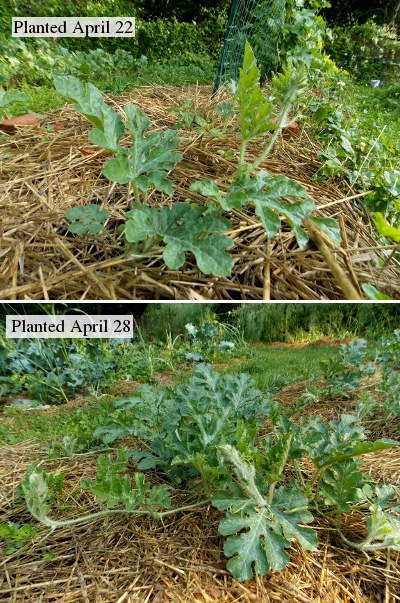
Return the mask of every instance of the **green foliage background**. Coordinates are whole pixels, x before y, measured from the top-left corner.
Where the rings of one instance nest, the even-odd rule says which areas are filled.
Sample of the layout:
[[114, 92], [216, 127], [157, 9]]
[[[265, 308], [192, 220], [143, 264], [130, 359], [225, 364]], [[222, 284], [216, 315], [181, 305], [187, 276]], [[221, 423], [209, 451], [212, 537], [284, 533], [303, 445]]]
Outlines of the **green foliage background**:
[[181, 332], [188, 321], [198, 326], [208, 319], [217, 319], [222, 322], [230, 323], [242, 332], [245, 340], [250, 343], [281, 341], [290, 342], [307, 338], [316, 339], [326, 336], [337, 338], [365, 336], [372, 339], [391, 332], [400, 325], [400, 306], [395, 303], [384, 304], [374, 303], [363, 304], [341, 303], [332, 303], [234, 304], [213, 303], [197, 304], [184, 303], [180, 304], [163, 304], [153, 303], [148, 305], [146, 312], [151, 330], [160, 338], [167, 328], [174, 332]]
[[[63, 38], [58, 44], [75, 51], [86, 51], [97, 47], [113, 54], [118, 48], [128, 51], [138, 58], [143, 55], [149, 58], [164, 61], [182, 52], [195, 52], [199, 54], [211, 54], [217, 60], [225, 31], [227, 18], [226, 9], [227, 1], [217, 3], [217, 9], [213, 1], [213, 9], [201, 6], [193, 13], [199, 20], [181, 20], [185, 11], [169, 6], [168, 13], [164, 10], [152, 11], [149, 3], [133, 2], [126, 0], [108, 0], [83, 2], [79, 0], [55, 1], [44, 0], [44, 2], [19, 0], [5, 0], [0, 5], [0, 33], [10, 36], [12, 17], [23, 16], [49, 17], [54, 16], [78, 17], [93, 16], [136, 16], [136, 38]], [[35, 39], [24, 39], [29, 45], [35, 46]]]

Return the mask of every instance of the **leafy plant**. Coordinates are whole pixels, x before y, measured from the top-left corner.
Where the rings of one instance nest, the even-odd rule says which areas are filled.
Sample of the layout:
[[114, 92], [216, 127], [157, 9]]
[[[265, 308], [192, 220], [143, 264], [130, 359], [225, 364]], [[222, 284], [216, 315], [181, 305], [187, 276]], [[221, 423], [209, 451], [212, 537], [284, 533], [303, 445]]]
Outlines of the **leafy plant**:
[[377, 371], [377, 367], [372, 363], [363, 364], [366, 358], [367, 352], [367, 342], [363, 339], [350, 341], [349, 345], [341, 344], [339, 353], [340, 360], [321, 361], [320, 366], [327, 382], [330, 387], [348, 398], [348, 392], [358, 388], [362, 377], [367, 376], [373, 377]]
[[280, 38], [278, 46], [280, 63], [285, 66], [289, 64], [306, 66], [310, 78], [320, 84], [322, 77], [333, 73], [339, 70], [326, 52], [325, 44], [331, 39], [331, 34], [322, 16], [318, 14], [320, 8], [328, 7], [329, 3], [324, 0], [316, 2], [304, 2], [304, 0], [297, 0], [286, 5], [287, 12], [285, 22], [280, 33]]
[[222, 341], [218, 342], [218, 335], [223, 329], [217, 321], [210, 322], [209, 320], [204, 322], [199, 329], [190, 323], [185, 325], [186, 333], [190, 340], [192, 346], [196, 351], [185, 354], [185, 359], [197, 362], [204, 360], [206, 355], [209, 360], [211, 356], [215, 354], [216, 351], [225, 352], [233, 350], [235, 346], [234, 342]]
[[[43, 402], [59, 402], [68, 400], [67, 395], [72, 395], [87, 386], [101, 387], [110, 378], [116, 362], [107, 357], [106, 349], [101, 349], [102, 343], [85, 342], [86, 351], [76, 340], [38, 339], [19, 339], [12, 352], [7, 357], [6, 362], [7, 370], [18, 377], [18, 382], [24, 385], [35, 398]], [[90, 350], [96, 348], [96, 353], [91, 355]]]
[[[163, 133], [155, 131], [145, 136], [150, 120], [138, 108], [127, 105], [123, 108], [127, 117], [126, 126], [131, 133], [132, 143], [128, 148], [119, 145], [124, 133], [124, 125], [120, 116], [102, 100], [101, 93], [91, 84], [84, 86], [73, 77], [55, 77], [55, 89], [68, 98], [78, 102], [73, 106], [90, 120], [96, 128], [88, 136], [95, 144], [114, 153], [115, 157], [108, 160], [103, 170], [106, 177], [121, 184], [132, 182], [136, 202], [126, 216], [129, 220], [121, 228], [128, 243], [132, 243], [132, 259], [141, 254], [156, 251], [156, 245], [162, 240], [167, 246], [163, 252], [163, 259], [169, 268], [177, 269], [184, 264], [186, 250], [193, 253], [202, 272], [222, 276], [230, 274], [234, 261], [226, 252], [233, 244], [231, 239], [222, 234], [231, 224], [216, 212], [214, 203], [208, 203], [206, 208], [185, 204], [174, 204], [171, 209], [146, 207], [149, 185], [171, 196], [174, 192], [166, 173], [183, 157], [172, 151], [180, 144], [173, 129]], [[281, 107], [276, 124], [272, 123], [275, 110], [272, 104], [264, 98], [259, 86], [259, 73], [251, 47], [246, 43], [243, 67], [234, 97], [239, 102], [241, 125], [241, 144], [237, 176], [226, 195], [222, 195], [213, 181], [202, 181], [192, 184], [189, 190], [198, 192], [217, 201], [222, 210], [240, 209], [252, 201], [269, 237], [275, 237], [280, 225], [279, 213], [283, 215], [292, 227], [299, 245], [303, 248], [309, 239], [301, 225], [304, 219], [311, 218], [334, 240], [340, 241], [338, 224], [332, 219], [315, 218], [309, 215], [316, 207], [301, 185], [283, 176], [272, 177], [262, 169], [254, 178], [250, 175], [264, 160], [287, 121], [288, 114], [293, 104], [305, 90], [307, 81], [304, 70], [287, 68], [283, 74], [276, 75], [273, 81], [274, 94]], [[265, 149], [252, 165], [245, 164], [246, 142], [272, 130], [276, 130]], [[103, 229], [101, 216], [82, 215], [71, 210], [71, 218], [83, 221], [72, 227], [77, 231], [99, 232]], [[179, 109], [188, 123], [199, 117], [192, 109], [189, 100], [184, 107]], [[296, 197], [305, 200], [292, 203], [279, 200], [283, 197]], [[140, 205], [140, 189], [143, 193], [144, 205]], [[229, 106], [222, 111], [230, 115]]]
[[61, 473], [56, 474], [45, 470], [43, 467], [38, 467], [38, 464], [34, 462], [26, 470], [26, 474], [24, 478], [16, 488], [17, 502], [22, 502], [22, 497], [24, 492], [24, 488], [28, 486], [30, 476], [35, 473], [41, 475], [47, 484], [47, 494], [46, 503], [52, 504], [60, 493], [62, 492], [64, 482], [65, 474]]
[[381, 382], [376, 391], [384, 392], [387, 396], [386, 400], [381, 404], [381, 408], [387, 411], [386, 420], [396, 415], [400, 414], [400, 375], [392, 367], [385, 363], [381, 363], [381, 370], [382, 371]]
[[9, 108], [13, 107], [15, 102], [16, 103], [25, 101], [29, 98], [24, 93], [16, 91], [6, 91], [0, 86], [0, 110], [5, 108]]
[[[273, 238], [277, 233], [280, 226], [280, 213], [286, 218], [293, 230], [300, 247], [305, 247], [309, 237], [301, 226], [304, 219], [309, 218], [317, 224], [334, 240], [339, 241], [340, 235], [337, 223], [333, 219], [315, 218], [309, 214], [317, 208], [302, 185], [282, 175], [272, 176], [264, 170], [260, 170], [255, 176], [251, 176], [252, 172], [257, 169], [271, 150], [278, 136], [287, 122], [290, 109], [306, 89], [307, 81], [305, 70], [301, 68], [295, 70], [289, 67], [273, 78], [271, 87], [281, 107], [276, 124], [271, 122], [275, 114], [275, 108], [263, 95], [259, 86], [260, 73], [257, 67], [254, 55], [250, 45], [246, 42], [243, 65], [235, 95], [239, 103], [241, 127], [241, 143], [237, 176], [225, 196], [222, 194], [215, 183], [209, 180], [198, 181], [190, 186], [189, 190], [200, 193], [217, 201], [222, 210], [240, 209], [251, 202], [255, 205], [255, 213], [260, 219], [269, 237]], [[265, 134], [270, 131], [274, 131], [268, 143], [259, 158], [250, 165], [245, 162], [246, 143], [252, 139]], [[299, 198], [303, 201], [289, 202], [280, 200], [287, 197]]]
[[[126, 436], [139, 437], [146, 451], [117, 450], [116, 458], [101, 456], [98, 462], [98, 474], [94, 480], [81, 480], [81, 485], [97, 497], [102, 511], [65, 521], [50, 519], [47, 484], [41, 472], [32, 472], [23, 485], [27, 506], [38, 520], [53, 529], [113, 513], [145, 513], [162, 520], [165, 516], [210, 503], [226, 514], [219, 524], [219, 533], [228, 537], [224, 546], [228, 569], [237, 580], [251, 579], [253, 572], [264, 575], [271, 569], [282, 570], [289, 561], [288, 550], [294, 537], [304, 550], [316, 550], [318, 543], [316, 531], [303, 524], [311, 524], [315, 515], [321, 515], [333, 525], [344, 543], [365, 553], [389, 547], [400, 551], [400, 524], [393, 512], [399, 511], [399, 492], [392, 486], [377, 486], [360, 469], [362, 462], [353, 457], [398, 446], [400, 442], [383, 438], [369, 443], [357, 416], [346, 415], [325, 425], [319, 417], [300, 418], [296, 423], [291, 420], [292, 409], [285, 410], [276, 402], [265, 398], [246, 374], [221, 376], [208, 365], [197, 365], [189, 384], [176, 390], [142, 387], [138, 396], [120, 401], [119, 406], [124, 409], [125, 429], [115, 424], [105, 426], [102, 432], [108, 441]], [[167, 458], [162, 459], [157, 446], [163, 444], [170, 466], [186, 471], [185, 481], [201, 476], [204, 497], [199, 502], [166, 511], [171, 505], [170, 489], [165, 485], [151, 487], [142, 473], [134, 473], [134, 485], [125, 470], [128, 459], [140, 460], [141, 469], [167, 466]], [[342, 531], [343, 515], [357, 510], [366, 513], [367, 535], [359, 542], [350, 541]], [[305, 455], [313, 465], [312, 476], [305, 477], [297, 461]], [[359, 343], [343, 353], [348, 361], [354, 362], [363, 352]], [[264, 425], [265, 417], [269, 418], [272, 426], [268, 435], [260, 437], [259, 428]], [[295, 478], [287, 480], [284, 472], [289, 465], [295, 469]], [[123, 509], [112, 508], [122, 503]]]
[[124, 109], [127, 119], [126, 125], [131, 135], [131, 146], [127, 148], [119, 145], [124, 133], [124, 125], [121, 118], [113, 108], [103, 102], [102, 94], [96, 87], [89, 83], [84, 86], [75, 78], [71, 76], [54, 78], [55, 87], [60, 94], [75, 102], [74, 108], [85, 116], [96, 128], [89, 133], [90, 140], [99, 146], [115, 154], [115, 158], [109, 159], [103, 170], [104, 175], [110, 179], [121, 184], [132, 182], [135, 194], [136, 201], [140, 203], [139, 190], [143, 191], [145, 202], [149, 185], [169, 195], [173, 195], [172, 184], [167, 178], [167, 170], [172, 169], [177, 162], [181, 160], [182, 156], [172, 151], [180, 144], [174, 130], [168, 130], [163, 133], [156, 131], [151, 132], [145, 138], [144, 134], [150, 124], [150, 119], [136, 107], [125, 105]]
[[[94, 494], [103, 510], [87, 516], [83, 520], [104, 516], [113, 513], [129, 513], [148, 514], [162, 521], [163, 517], [181, 511], [203, 505], [204, 501], [169, 511], [159, 512], [159, 508], [169, 508], [171, 504], [169, 489], [164, 485], [150, 487], [149, 483], [145, 481], [145, 476], [141, 473], [135, 473], [134, 477], [136, 489], [132, 489], [131, 478], [126, 473], [122, 478], [121, 473], [126, 469], [122, 463], [129, 457], [125, 448], [117, 451], [116, 463], [110, 454], [107, 458], [102, 454], [97, 462], [99, 470], [95, 480], [85, 479], [81, 481], [82, 486]], [[71, 525], [82, 522], [82, 518], [60, 521], [51, 519], [48, 515], [50, 508], [46, 502], [48, 495], [48, 490], [46, 482], [42, 475], [36, 472], [29, 476], [29, 485], [24, 486], [25, 497], [29, 510], [36, 519], [53, 530], [62, 526]], [[122, 502], [126, 508], [117, 510], [111, 508]]]
[[84, 207], [80, 206], [77, 206], [67, 211], [65, 215], [67, 219], [73, 221], [69, 227], [69, 231], [76, 234], [84, 234], [86, 233], [94, 235], [104, 230], [110, 238], [114, 244], [118, 244], [103, 224], [107, 219], [109, 215], [108, 211], [104, 209], [100, 210], [98, 206], [94, 204], [90, 204]]
[[361, 398], [356, 407], [357, 416], [362, 420], [366, 417], [376, 415], [379, 410], [385, 411], [385, 420], [400, 414], [400, 377], [397, 371], [399, 356], [399, 330], [395, 330], [392, 337], [386, 337], [380, 343], [375, 353], [376, 357], [375, 362], [365, 362], [367, 357], [367, 342], [363, 339], [353, 341], [348, 345], [341, 344], [340, 355], [340, 360], [332, 360], [320, 363], [324, 375], [328, 385], [325, 394], [339, 394], [348, 397], [348, 392], [358, 388], [363, 377], [374, 377], [380, 373], [381, 379], [375, 390], [386, 394], [386, 399], [378, 404], [371, 395], [361, 389]]
[[179, 107], [173, 107], [166, 109], [166, 111], [177, 112], [183, 121], [175, 125], [173, 129], [178, 129], [184, 126], [189, 129], [193, 122], [200, 126], [205, 126], [207, 123], [203, 117], [200, 111], [192, 108], [193, 100], [190, 99], [185, 101], [183, 105]]
[[26, 542], [33, 542], [36, 534], [40, 528], [27, 524], [21, 526], [17, 523], [11, 522], [0, 524], [0, 538], [5, 538], [6, 554], [9, 555], [17, 551], [23, 547]]
[[[137, 108], [127, 104], [124, 109], [128, 118], [126, 125], [131, 134], [132, 144], [128, 149], [119, 145], [124, 132], [124, 126], [121, 118], [114, 109], [104, 103], [100, 91], [91, 84], [84, 86], [76, 79], [70, 76], [54, 78], [56, 89], [67, 98], [78, 102], [73, 106], [97, 127], [88, 136], [94, 143], [114, 153], [115, 157], [108, 160], [103, 170], [106, 177], [121, 184], [132, 182], [136, 201], [132, 211], [125, 213], [128, 220], [122, 229], [129, 244], [143, 241], [141, 252], [147, 252], [162, 240], [168, 245], [163, 253], [164, 260], [171, 269], [178, 269], [185, 262], [185, 251], [193, 251], [201, 271], [218, 275], [229, 275], [234, 260], [224, 251], [233, 245], [231, 239], [221, 234], [211, 234], [229, 229], [229, 223], [209, 206], [204, 217], [204, 208], [177, 203], [170, 210], [164, 206], [160, 211], [140, 204], [140, 190], [146, 204], [149, 185], [169, 195], [173, 195], [172, 182], [166, 178], [167, 174], [183, 156], [173, 151], [179, 144], [175, 130], [168, 130], [163, 133], [156, 131], [144, 136], [151, 120]], [[68, 211], [66, 217], [83, 221], [72, 225], [72, 232], [99, 232], [104, 229], [102, 223], [106, 218], [105, 209], [102, 214], [94, 205], [88, 209], [76, 207]]]

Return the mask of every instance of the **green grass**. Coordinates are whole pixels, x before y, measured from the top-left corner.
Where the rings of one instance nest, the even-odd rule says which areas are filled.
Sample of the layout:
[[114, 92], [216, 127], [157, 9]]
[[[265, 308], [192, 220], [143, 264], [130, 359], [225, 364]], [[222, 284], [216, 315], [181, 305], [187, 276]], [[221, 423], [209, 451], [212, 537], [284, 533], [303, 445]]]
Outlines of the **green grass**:
[[12, 420], [8, 423], [0, 424], [0, 444], [16, 445], [33, 438], [43, 445], [45, 450], [49, 452], [55, 451], [62, 453], [63, 449], [62, 439], [66, 436], [74, 436], [77, 440], [76, 452], [83, 452], [104, 446], [101, 441], [93, 437], [93, 432], [97, 427], [106, 423], [110, 413], [114, 410], [115, 399], [109, 395], [76, 409], [68, 409], [61, 406], [53, 415], [44, 414], [39, 411], [25, 411], [15, 407], [9, 407], [5, 409], [6, 415]]
[[[105, 94], [118, 94], [131, 91], [135, 86], [158, 85], [168, 85], [177, 86], [195, 84], [209, 84], [213, 82], [216, 69], [207, 57], [198, 57], [197, 62], [192, 63], [184, 58], [177, 57], [163, 64], [156, 62], [149, 62], [136, 72], [129, 72], [117, 70], [104, 69], [101, 76], [94, 77], [88, 79]], [[11, 86], [9, 90], [19, 90], [28, 96], [29, 100], [17, 103], [12, 108], [0, 109], [0, 118], [11, 117], [27, 114], [28, 110], [39, 113], [55, 111], [65, 104], [66, 99], [56, 91], [51, 84], [35, 86], [24, 83], [20, 86]]]
[[10, 90], [17, 90], [26, 94], [29, 98], [25, 101], [16, 103], [14, 106], [6, 109], [0, 109], [0, 115], [1, 119], [5, 119], [7, 117], [13, 117], [26, 114], [29, 110], [38, 113], [43, 113], [55, 111], [65, 104], [65, 99], [55, 90], [53, 86], [45, 85], [36, 87], [30, 86], [26, 84], [20, 87], [10, 87]]
[[[359, 133], [368, 139], [375, 141], [384, 129], [379, 141], [371, 155], [369, 161], [376, 159], [381, 162], [381, 167], [385, 169], [397, 169], [400, 165], [400, 148], [398, 142], [400, 138], [400, 100], [397, 95], [400, 85], [384, 88], [375, 89], [365, 86], [351, 83], [344, 89], [342, 99], [343, 107], [351, 114], [351, 118]], [[368, 161], [363, 168], [368, 169]]]
[[[320, 139], [325, 148], [333, 145], [341, 154], [342, 161], [345, 154], [341, 148], [341, 136], [344, 135], [350, 142], [357, 156], [349, 155], [345, 164], [348, 169], [352, 161], [356, 167], [364, 172], [372, 170], [376, 173], [381, 173], [385, 170], [400, 169], [400, 148], [398, 142], [400, 138], [400, 84], [375, 89], [370, 86], [362, 85], [343, 75], [342, 88], [336, 82], [334, 86], [323, 90], [326, 95], [321, 102], [321, 106], [327, 110], [335, 125], [327, 129], [327, 121], [316, 126], [313, 135]], [[311, 98], [311, 104], [315, 103]]]
[[314, 346], [316, 347], [282, 348], [254, 347], [252, 356], [243, 363], [237, 364], [224, 371], [232, 374], [249, 373], [256, 382], [258, 388], [273, 393], [295, 382], [312, 378], [319, 379], [319, 361], [338, 357], [338, 348]]

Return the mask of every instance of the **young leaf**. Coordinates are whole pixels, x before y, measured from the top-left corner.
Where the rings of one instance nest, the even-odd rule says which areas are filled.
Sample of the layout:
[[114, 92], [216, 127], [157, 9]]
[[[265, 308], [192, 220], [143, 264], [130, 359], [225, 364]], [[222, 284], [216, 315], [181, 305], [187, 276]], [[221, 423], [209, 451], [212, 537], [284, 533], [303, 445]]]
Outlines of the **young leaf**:
[[289, 106], [293, 104], [299, 96], [301, 96], [307, 90], [307, 72], [305, 66], [303, 65], [300, 67], [295, 69], [290, 66], [284, 69], [282, 73], [277, 73], [273, 78], [271, 84], [271, 89], [279, 101], [282, 105]]
[[171, 500], [170, 493], [166, 485], [159, 485], [151, 488], [146, 499], [145, 498], [144, 504], [148, 507], [156, 507], [171, 508]]
[[290, 450], [293, 433], [289, 432], [278, 439], [278, 440], [274, 445], [270, 447], [267, 439], [260, 443], [266, 453], [266, 455], [262, 463], [263, 473], [264, 473], [263, 477], [268, 484], [273, 484], [284, 479], [283, 472]]
[[362, 487], [363, 474], [358, 469], [358, 465], [351, 457], [334, 464], [328, 469], [323, 472], [322, 476], [323, 480], [319, 481], [318, 486], [325, 496], [330, 500], [330, 504], [335, 504], [341, 512], [350, 512], [352, 507], [348, 503], [362, 500], [360, 488]]
[[[150, 124], [150, 119], [137, 108], [127, 104], [124, 108], [128, 118], [126, 125], [130, 131], [133, 143], [131, 148], [127, 149], [120, 147], [113, 149], [117, 157], [109, 159], [103, 170], [103, 174], [110, 180], [123, 184], [131, 181], [135, 182], [141, 190], [146, 191], [150, 183], [157, 189], [169, 195], [173, 194], [172, 183], [166, 178], [167, 174], [166, 170], [171, 170], [182, 157], [179, 153], [171, 152], [179, 145], [179, 141], [174, 130], [168, 130], [163, 133], [153, 131], [145, 137], [144, 133]], [[92, 141], [98, 144], [108, 142], [101, 137], [101, 133], [96, 133]]]
[[[391, 547], [400, 552], [400, 522], [393, 517], [386, 513], [377, 505], [370, 506], [371, 516], [366, 518], [368, 529], [368, 535], [361, 548], [363, 550], [375, 550], [381, 548]], [[375, 542], [377, 541], [384, 541], [382, 542]]]
[[36, 471], [31, 473], [27, 484], [23, 482], [21, 483], [28, 509], [33, 516], [38, 520], [48, 525], [45, 518], [47, 517], [50, 511], [50, 507], [47, 503], [49, 491], [47, 484], [43, 476], [40, 472]]
[[109, 160], [102, 173], [108, 178], [121, 184], [131, 181], [135, 182], [140, 190], [147, 191], [150, 184], [151, 185], [158, 190], [166, 193], [167, 195], [172, 196], [173, 192], [172, 182], [166, 177], [167, 173], [159, 170], [155, 170], [148, 173], [148, 176], [137, 176], [136, 178], [132, 178], [132, 174], [130, 166], [130, 160], [122, 155], [117, 153], [117, 157]]
[[107, 481], [97, 481], [91, 484], [92, 480], [81, 479], [81, 485], [89, 492], [95, 495], [99, 501], [106, 501], [107, 508], [113, 508], [121, 501], [122, 497], [123, 478], [119, 475], [114, 475]]
[[11, 106], [15, 102], [22, 102], [28, 100], [29, 97], [23, 93], [16, 91], [8, 92], [10, 91], [4, 91], [0, 86], [0, 108], [6, 108]]
[[103, 129], [104, 111], [105, 104], [101, 93], [92, 83], [87, 83], [84, 87], [79, 80], [72, 76], [54, 76], [54, 83], [56, 90], [62, 95], [66, 97], [71, 101], [75, 101], [74, 108], [85, 116], [96, 128]]
[[387, 223], [380, 212], [376, 212], [374, 215], [374, 222], [378, 233], [383, 236], [391, 239], [397, 242], [400, 242], [400, 230], [387, 224]]
[[387, 449], [397, 446], [400, 446], [400, 442], [388, 439], [381, 439], [374, 442], [362, 441], [364, 442], [358, 442], [353, 445], [349, 445], [349, 443], [343, 442], [341, 449], [333, 452], [328, 456], [318, 456], [312, 459], [317, 467], [327, 467], [332, 464], [341, 460], [360, 455]]
[[107, 425], [96, 428], [93, 434], [94, 437], [101, 437], [103, 443], [108, 444], [115, 441], [116, 439], [120, 439], [129, 435], [134, 435], [128, 433], [126, 428], [115, 425]]
[[76, 234], [82, 234], [87, 233], [94, 235], [100, 232], [104, 228], [103, 223], [107, 219], [109, 214], [107, 210], [100, 210], [99, 206], [94, 204], [90, 204], [85, 206], [77, 206], [69, 210], [65, 214], [66, 218], [72, 221], [72, 223], [69, 227], [69, 231]]
[[224, 200], [215, 182], [208, 180], [198, 181], [189, 186], [189, 191], [194, 192], [198, 192], [204, 196], [217, 200], [221, 207], [224, 207]]
[[216, 109], [217, 114], [221, 115], [223, 117], [228, 117], [234, 115], [235, 112], [233, 103], [229, 102], [224, 102], [220, 104], [222, 105], [217, 106]]
[[111, 107], [107, 105], [103, 105], [103, 121], [101, 129], [97, 128], [93, 129], [89, 134], [89, 138], [92, 142], [100, 147], [111, 151], [117, 154], [120, 150], [119, 143], [124, 134], [124, 127], [121, 116]]
[[196, 362], [200, 362], [205, 359], [203, 358], [205, 357], [200, 354], [195, 352], [193, 353], [186, 353], [185, 356], [184, 356], [186, 360]]
[[392, 504], [393, 500], [397, 500], [398, 495], [394, 489], [395, 488], [391, 485], [386, 484], [382, 486], [378, 486], [369, 484], [365, 484], [362, 489], [363, 497], [371, 503], [379, 506], [383, 509], [390, 507], [393, 509], [393, 505]]
[[[241, 486], [248, 494], [253, 504], [262, 507], [267, 505], [267, 501], [263, 496], [255, 482], [256, 476], [256, 469], [252, 459], [246, 459], [247, 454], [242, 454], [234, 447], [228, 444], [219, 447], [219, 448], [226, 459], [233, 465], [237, 479]], [[283, 476], [278, 476], [278, 479], [282, 477]]]
[[229, 485], [229, 489], [231, 490], [232, 494], [226, 490], [218, 490], [213, 496], [211, 500], [212, 504], [220, 511], [229, 509], [230, 512], [234, 514], [253, 504], [253, 502], [244, 492], [240, 485], [232, 481]]
[[311, 216], [307, 217], [316, 224], [334, 241], [340, 244], [341, 238], [340, 227], [338, 223], [334, 219], [330, 218], [319, 218]]
[[257, 67], [254, 54], [249, 43], [246, 40], [244, 55], [243, 68], [240, 69], [240, 75], [237, 93], [240, 104], [241, 120], [241, 133], [242, 141], [245, 142], [252, 138], [259, 136], [278, 127], [270, 121], [274, 116], [274, 107], [264, 97], [259, 86], [260, 73]]
[[372, 285], [365, 283], [361, 285], [364, 292], [370, 300], [391, 300], [393, 299], [386, 295], [381, 293]]
[[233, 263], [232, 257], [224, 252], [234, 244], [229, 237], [221, 234], [209, 234], [227, 230], [230, 224], [217, 212], [211, 212], [202, 217], [203, 207], [191, 207], [186, 204], [174, 204], [171, 210], [166, 207], [162, 208], [160, 212], [155, 208], [134, 204], [134, 210], [125, 214], [130, 218], [126, 224], [125, 235], [128, 242], [136, 242], [147, 237], [157, 236], [162, 237], [167, 246], [163, 254], [164, 261], [170, 269], [178, 269], [185, 261], [185, 251], [191, 251], [195, 256], [200, 270], [206, 274], [212, 273], [218, 276], [226, 276], [230, 274]]

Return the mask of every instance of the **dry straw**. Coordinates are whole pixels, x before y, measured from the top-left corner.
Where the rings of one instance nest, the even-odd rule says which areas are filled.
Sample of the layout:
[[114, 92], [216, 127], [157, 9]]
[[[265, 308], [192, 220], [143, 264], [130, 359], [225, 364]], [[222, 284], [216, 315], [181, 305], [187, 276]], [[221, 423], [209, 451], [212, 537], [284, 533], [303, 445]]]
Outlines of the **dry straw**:
[[[102, 154], [84, 155], [80, 149], [99, 150], [87, 140], [91, 125], [69, 105], [52, 115], [45, 123], [63, 125], [64, 129], [48, 132], [39, 127], [19, 132], [0, 145], [0, 156], [13, 155], [3, 160], [0, 173], [0, 299], [119, 300], [141, 299], [220, 300], [324, 300], [359, 299], [363, 297], [361, 285], [368, 282], [394, 299], [400, 299], [400, 274], [397, 260], [393, 257], [398, 245], [378, 246], [374, 238], [374, 229], [368, 214], [355, 205], [354, 198], [362, 203], [362, 195], [356, 194], [343, 179], [338, 183], [331, 180], [320, 186], [312, 179], [321, 164], [317, 158], [318, 144], [309, 138], [307, 126], [302, 128], [299, 138], [288, 140], [281, 138], [261, 167], [272, 174], [284, 174], [303, 184], [319, 208], [315, 215], [340, 219], [343, 245], [335, 245], [324, 235], [309, 226], [310, 243], [305, 250], [299, 249], [289, 226], [283, 219], [279, 234], [270, 242], [252, 207], [232, 211], [230, 235], [235, 244], [230, 251], [236, 262], [231, 277], [206, 276], [197, 269], [194, 257], [188, 254], [186, 264], [178, 272], [168, 269], [159, 254], [153, 252], [138, 261], [129, 260], [123, 246], [116, 247], [103, 232], [95, 236], [70, 234], [64, 213], [73, 206], [95, 203], [110, 212], [106, 227], [116, 237], [125, 212], [132, 206], [133, 194], [129, 186], [109, 182], [100, 172], [107, 158]], [[189, 185], [199, 179], [214, 179], [222, 191], [227, 191], [238, 160], [225, 157], [217, 151], [232, 151], [237, 158], [240, 142], [236, 131], [221, 139], [200, 134], [193, 129], [179, 132], [182, 160], [170, 174], [175, 190], [175, 201], [182, 202], [188, 199], [202, 205], [206, 201], [200, 194], [188, 192]], [[187, 86], [183, 88], [148, 86], [121, 96], [106, 97], [106, 101], [122, 113], [125, 102], [139, 107], [151, 118], [151, 128], [165, 130], [178, 119], [177, 114], [165, 111], [169, 107], [182, 105], [186, 99], [194, 99], [193, 107], [202, 111], [209, 120], [216, 119], [215, 107], [222, 99], [210, 100], [211, 87], [207, 86]], [[264, 142], [259, 140], [247, 144], [248, 161], [255, 161]], [[172, 201], [155, 190], [149, 197], [149, 204], [158, 208]]]

